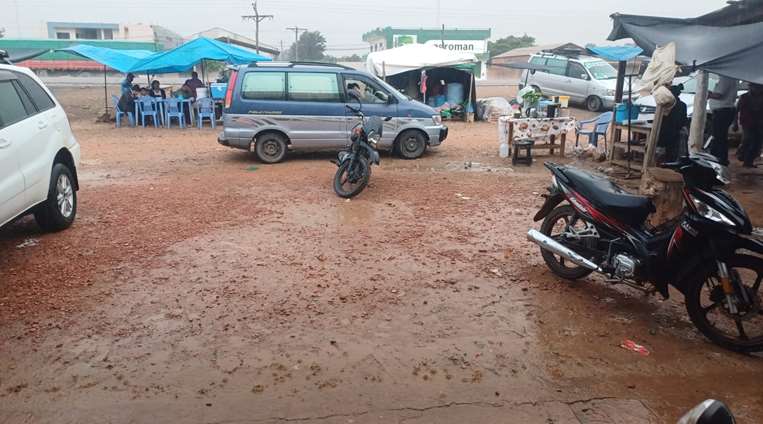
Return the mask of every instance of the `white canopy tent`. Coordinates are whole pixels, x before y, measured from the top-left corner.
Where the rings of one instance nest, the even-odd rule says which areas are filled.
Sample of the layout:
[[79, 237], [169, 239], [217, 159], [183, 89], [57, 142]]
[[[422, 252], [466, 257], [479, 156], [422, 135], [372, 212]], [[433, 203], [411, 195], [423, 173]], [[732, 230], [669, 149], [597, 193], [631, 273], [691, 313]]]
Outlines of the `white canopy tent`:
[[469, 52], [454, 52], [430, 45], [418, 44], [408, 44], [401, 47], [370, 53], [367, 58], [366, 67], [369, 72], [378, 76], [385, 77], [423, 68], [444, 67], [466, 64], [475, 64], [479, 62], [476, 56]]

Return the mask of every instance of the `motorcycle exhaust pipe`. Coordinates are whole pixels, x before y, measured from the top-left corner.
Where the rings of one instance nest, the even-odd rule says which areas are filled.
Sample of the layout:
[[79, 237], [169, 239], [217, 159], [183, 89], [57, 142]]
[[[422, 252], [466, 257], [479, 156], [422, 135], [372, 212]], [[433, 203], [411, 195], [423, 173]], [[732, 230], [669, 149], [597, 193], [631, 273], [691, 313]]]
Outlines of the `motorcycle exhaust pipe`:
[[562, 257], [579, 266], [581, 266], [597, 272], [602, 273], [602, 271], [599, 266], [581, 255], [566, 247], [549, 237], [534, 229], [530, 229], [527, 234], [528, 241], [535, 243], [543, 249], [551, 252]]

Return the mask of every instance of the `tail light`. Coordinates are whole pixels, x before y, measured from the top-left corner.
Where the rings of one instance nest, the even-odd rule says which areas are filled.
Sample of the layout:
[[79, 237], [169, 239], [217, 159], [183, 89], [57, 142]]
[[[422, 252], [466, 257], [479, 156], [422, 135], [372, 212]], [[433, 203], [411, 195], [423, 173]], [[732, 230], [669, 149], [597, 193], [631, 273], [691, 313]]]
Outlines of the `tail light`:
[[226, 92], [224, 108], [227, 109], [231, 108], [233, 97], [233, 91], [234, 91], [238, 74], [238, 71], [232, 71], [229, 80]]

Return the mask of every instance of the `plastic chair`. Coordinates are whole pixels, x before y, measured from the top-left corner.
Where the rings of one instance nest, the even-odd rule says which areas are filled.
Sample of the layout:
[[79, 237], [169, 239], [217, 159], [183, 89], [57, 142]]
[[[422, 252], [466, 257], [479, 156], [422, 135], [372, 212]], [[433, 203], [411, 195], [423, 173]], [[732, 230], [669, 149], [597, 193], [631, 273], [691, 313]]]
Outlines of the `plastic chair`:
[[182, 104], [180, 100], [175, 98], [168, 98], [164, 101], [165, 111], [165, 119], [167, 128], [171, 128], [171, 123], [173, 118], [177, 119], [179, 127], [184, 128], [186, 127], [185, 114], [184, 115]]
[[142, 127], [146, 128], [145, 125], [146, 117], [151, 117], [155, 128], [158, 128], [159, 110], [158, 105], [155, 99], [151, 97], [147, 96], [143, 96], [137, 100], [138, 112], [137, 112], [140, 118]]
[[[613, 112], [605, 112], [597, 117], [587, 120], [579, 121], [577, 122], [575, 131], [576, 135], [576, 148], [579, 143], [579, 137], [582, 135], [588, 137], [589, 143], [594, 146], [598, 146], [598, 136], [603, 135], [606, 146], [608, 128], [612, 120]], [[582, 126], [593, 123], [594, 127], [589, 130], [584, 130]]]
[[197, 125], [200, 130], [203, 126], [203, 120], [208, 117], [212, 128], [216, 128], [215, 109], [215, 101], [211, 98], [201, 98], [197, 100], [197, 107], [198, 111], [197, 120]]
[[135, 126], [135, 122], [134, 117], [132, 112], [122, 111], [119, 107], [119, 99], [116, 95], [112, 95], [112, 100], [114, 105], [115, 115], [115, 119], [116, 127], [119, 128], [121, 127], [121, 121], [123, 116], [126, 115], [128, 119], [129, 126]]

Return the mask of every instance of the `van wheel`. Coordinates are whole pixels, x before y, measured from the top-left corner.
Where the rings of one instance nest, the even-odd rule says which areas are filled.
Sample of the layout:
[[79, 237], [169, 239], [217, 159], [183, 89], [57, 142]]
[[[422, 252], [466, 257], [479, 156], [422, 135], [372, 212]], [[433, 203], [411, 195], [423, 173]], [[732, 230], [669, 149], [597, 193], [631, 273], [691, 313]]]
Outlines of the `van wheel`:
[[51, 232], [60, 231], [70, 227], [75, 218], [77, 210], [77, 193], [73, 185], [74, 178], [71, 170], [65, 164], [57, 163], [53, 167], [47, 200], [36, 208], [34, 212], [34, 216], [37, 223], [43, 230]]
[[397, 148], [400, 155], [403, 159], [413, 160], [421, 157], [426, 149], [426, 140], [424, 136], [421, 132], [414, 130], [409, 130], [402, 133], [399, 138], [397, 144]]
[[596, 96], [590, 96], [586, 101], [586, 109], [592, 112], [597, 112], [601, 110], [603, 105], [602, 99]]
[[257, 137], [256, 141], [255, 152], [258, 159], [263, 162], [268, 164], [272, 164], [280, 162], [285, 158], [287, 151], [287, 144], [285, 138], [279, 134], [275, 133], [267, 133]]

